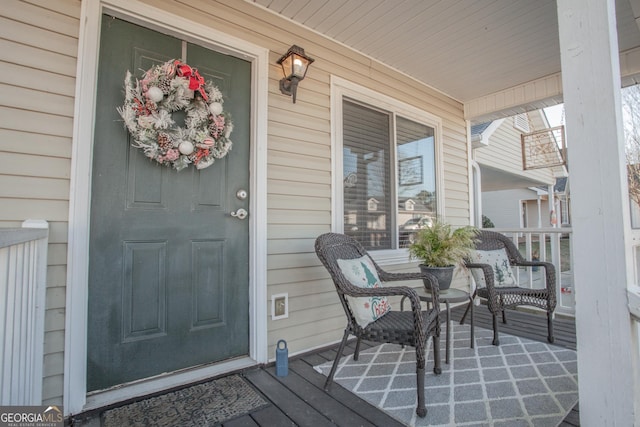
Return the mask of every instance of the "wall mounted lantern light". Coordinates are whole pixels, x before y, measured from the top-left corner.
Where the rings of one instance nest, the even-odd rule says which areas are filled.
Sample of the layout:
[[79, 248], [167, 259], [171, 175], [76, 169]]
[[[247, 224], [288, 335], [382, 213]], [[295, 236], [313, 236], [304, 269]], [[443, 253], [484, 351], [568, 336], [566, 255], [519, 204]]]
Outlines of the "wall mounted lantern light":
[[280, 80], [280, 89], [282, 93], [293, 97], [293, 103], [297, 102], [296, 101], [297, 84], [304, 79], [309, 65], [315, 60], [305, 55], [304, 49], [299, 47], [300, 46], [292, 45], [286, 53], [276, 62], [282, 66], [284, 78]]

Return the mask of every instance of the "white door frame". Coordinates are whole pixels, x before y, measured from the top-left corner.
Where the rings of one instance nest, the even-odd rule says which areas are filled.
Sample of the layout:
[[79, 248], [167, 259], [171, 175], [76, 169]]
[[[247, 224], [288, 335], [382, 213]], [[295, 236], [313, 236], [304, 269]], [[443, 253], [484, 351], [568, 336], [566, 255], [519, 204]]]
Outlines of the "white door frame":
[[[67, 264], [64, 379], [64, 408], [65, 416], [137, 396], [150, 393], [255, 364], [267, 362], [266, 287], [266, 172], [268, 77], [268, 49], [247, 42], [214, 29], [177, 16], [136, 0], [82, 1], [79, 34], [72, 155]], [[249, 356], [203, 368], [186, 370], [170, 375], [163, 375], [135, 382], [129, 385], [86, 395], [87, 351], [89, 236], [94, 117], [97, 100], [96, 91], [101, 18], [104, 12], [127, 20], [252, 62], [251, 91], [250, 214], [249, 218], [250, 248], [249, 284], [250, 288], [250, 337]]]

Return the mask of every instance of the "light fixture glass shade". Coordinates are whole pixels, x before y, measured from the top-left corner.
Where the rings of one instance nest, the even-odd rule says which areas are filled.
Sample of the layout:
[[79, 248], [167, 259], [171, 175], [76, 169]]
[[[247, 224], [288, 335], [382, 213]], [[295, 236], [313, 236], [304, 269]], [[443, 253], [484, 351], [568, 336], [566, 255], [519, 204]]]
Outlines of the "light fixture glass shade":
[[282, 66], [284, 77], [288, 79], [296, 77], [300, 80], [304, 79], [308, 66], [315, 60], [305, 55], [304, 49], [296, 45], [292, 45], [289, 49], [286, 54], [281, 57], [278, 62]]

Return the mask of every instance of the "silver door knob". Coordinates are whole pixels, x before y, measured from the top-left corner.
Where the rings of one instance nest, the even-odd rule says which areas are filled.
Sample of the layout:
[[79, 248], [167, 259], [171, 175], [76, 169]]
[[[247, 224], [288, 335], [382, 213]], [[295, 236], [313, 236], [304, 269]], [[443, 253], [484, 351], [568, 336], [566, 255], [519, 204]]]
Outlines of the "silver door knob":
[[248, 213], [245, 209], [241, 208], [236, 211], [231, 212], [230, 215], [241, 220], [246, 218], [248, 215]]
[[239, 200], [245, 200], [248, 196], [247, 190], [241, 189], [237, 191], [236, 196]]

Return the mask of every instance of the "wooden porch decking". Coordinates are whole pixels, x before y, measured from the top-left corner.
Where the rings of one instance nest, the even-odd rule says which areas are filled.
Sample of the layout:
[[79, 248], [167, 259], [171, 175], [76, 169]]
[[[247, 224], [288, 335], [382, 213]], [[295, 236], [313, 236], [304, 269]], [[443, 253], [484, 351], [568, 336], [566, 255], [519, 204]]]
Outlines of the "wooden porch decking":
[[[289, 372], [287, 377], [277, 377], [273, 366], [247, 370], [243, 373], [246, 379], [272, 403], [268, 407], [224, 423], [222, 427], [253, 426], [346, 426], [399, 426], [403, 425], [380, 410], [359, 398], [336, 383], [332, 385], [329, 392], [324, 392], [323, 387], [326, 377], [316, 372], [312, 367], [335, 358], [337, 345], [334, 347], [291, 358], [289, 362]], [[500, 323], [500, 331], [510, 334], [546, 342], [546, 316], [524, 312], [509, 311], [507, 315], [507, 325]], [[556, 345], [576, 350], [575, 324], [573, 320], [557, 317], [554, 322]], [[491, 317], [486, 307], [482, 306], [474, 310], [475, 325], [487, 329], [491, 329]], [[565, 427], [579, 426], [578, 403], [559, 426]], [[460, 308], [452, 309], [452, 320], [458, 322], [464, 311]], [[353, 342], [344, 352], [351, 354], [354, 350]], [[363, 349], [369, 346], [363, 345]]]
[[[325, 426], [342, 426], [347, 427], [366, 426], [400, 427], [404, 425], [334, 382], [328, 393], [323, 388], [326, 377], [314, 370], [313, 366], [334, 360], [338, 345], [330, 347], [290, 358], [287, 377], [276, 377], [274, 365], [250, 368], [240, 372], [269, 402], [267, 406], [245, 415], [223, 423], [221, 427], [251, 427], [308, 426], [312, 427]], [[519, 311], [508, 311], [507, 316], [508, 325], [500, 323], [500, 331], [506, 333], [540, 341], [546, 342], [546, 315]], [[557, 317], [554, 323], [556, 345], [575, 350], [576, 346], [575, 324], [573, 319]], [[90, 414], [83, 414], [65, 425], [88, 427], [101, 427], [101, 410], [95, 410]], [[474, 311], [475, 326], [491, 330], [491, 317], [485, 306], [479, 306]], [[579, 427], [578, 403], [559, 426], [564, 427]], [[458, 322], [463, 313], [464, 307], [452, 308], [452, 321]], [[355, 345], [353, 341], [345, 350], [345, 354], [353, 353]], [[369, 348], [372, 344], [362, 342], [362, 350]]]

